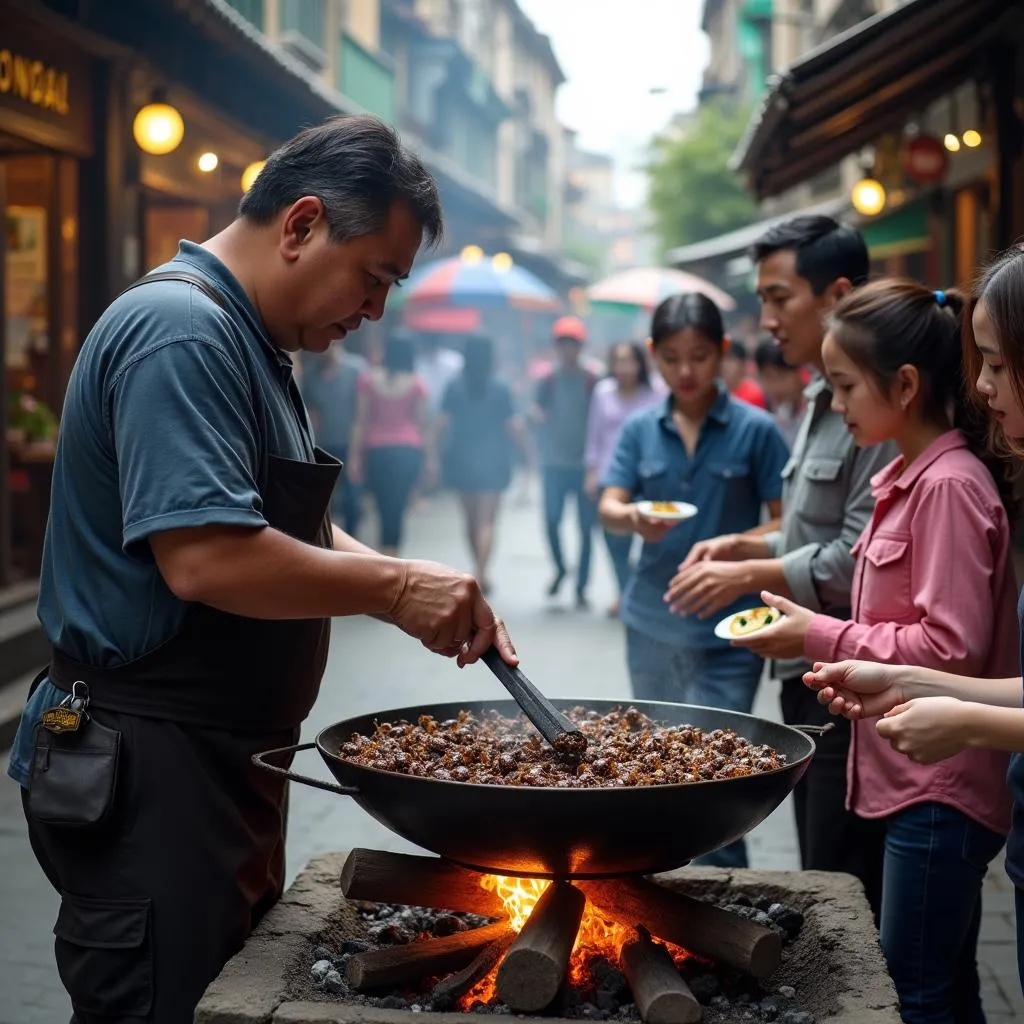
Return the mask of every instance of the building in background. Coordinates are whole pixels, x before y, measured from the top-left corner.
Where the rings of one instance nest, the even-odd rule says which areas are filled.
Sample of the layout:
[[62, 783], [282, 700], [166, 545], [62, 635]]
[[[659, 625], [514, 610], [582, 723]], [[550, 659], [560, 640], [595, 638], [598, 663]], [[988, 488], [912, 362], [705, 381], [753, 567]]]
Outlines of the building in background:
[[568, 143], [555, 114], [555, 94], [564, 77], [548, 41], [511, 0], [10, 0], [0, 0], [0, 196], [7, 228], [0, 238], [0, 364], [4, 369], [0, 416], [6, 428], [0, 451], [0, 616], [12, 605], [20, 618], [12, 646], [0, 629], [0, 676], [16, 675], [45, 659], [32, 612], [47, 511], [56, 429], [70, 368], [88, 328], [113, 297], [131, 281], [173, 255], [179, 239], [209, 237], [233, 219], [239, 198], [269, 153], [303, 126], [340, 113], [371, 112], [396, 125], [418, 150], [439, 182], [448, 222], [447, 252], [472, 244], [510, 254], [564, 294], [586, 271], [565, 257]]

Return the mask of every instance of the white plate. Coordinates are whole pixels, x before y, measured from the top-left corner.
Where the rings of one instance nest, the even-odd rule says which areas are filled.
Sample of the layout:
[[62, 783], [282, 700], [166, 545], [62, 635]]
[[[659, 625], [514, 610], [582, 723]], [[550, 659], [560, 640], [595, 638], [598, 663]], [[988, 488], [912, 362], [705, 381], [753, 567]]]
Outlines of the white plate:
[[[694, 517], [698, 511], [697, 507], [689, 503], [680, 501], [662, 502], [640, 501], [637, 505], [638, 512], [647, 519], [670, 522], [680, 522]], [[655, 505], [672, 505], [676, 511], [670, 511], [655, 510]]]
[[[742, 611], [729, 615], [718, 623], [715, 628], [714, 635], [720, 639], [730, 641], [736, 639], [742, 639], [735, 636], [730, 630], [730, 625], [737, 616], [749, 615], [757, 609], [747, 609]], [[772, 623], [767, 625], [772, 625], [785, 617], [781, 613], [773, 610], [773, 616]], [[759, 629], [742, 635], [745, 636], [754, 636], [768, 626], [763, 626]]]

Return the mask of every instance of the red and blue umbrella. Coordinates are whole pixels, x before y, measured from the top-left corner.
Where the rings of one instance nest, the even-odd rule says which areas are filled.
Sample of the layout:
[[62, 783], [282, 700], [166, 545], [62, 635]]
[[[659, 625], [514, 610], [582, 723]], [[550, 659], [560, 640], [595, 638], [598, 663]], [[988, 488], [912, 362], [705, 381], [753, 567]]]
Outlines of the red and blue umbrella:
[[415, 270], [398, 295], [404, 308], [445, 305], [464, 306], [486, 309], [505, 309], [547, 311], [558, 311], [563, 305], [557, 293], [531, 272], [515, 264], [507, 254], [499, 253], [490, 258], [481, 252], [433, 261]]

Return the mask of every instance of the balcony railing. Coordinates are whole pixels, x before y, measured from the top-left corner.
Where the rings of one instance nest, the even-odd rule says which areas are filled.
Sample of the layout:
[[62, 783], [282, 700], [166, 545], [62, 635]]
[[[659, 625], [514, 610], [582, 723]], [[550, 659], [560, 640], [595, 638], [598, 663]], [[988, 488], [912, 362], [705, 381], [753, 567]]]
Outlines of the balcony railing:
[[280, 31], [282, 35], [287, 32], [295, 32], [320, 49], [325, 49], [325, 0], [280, 0]]
[[387, 57], [369, 52], [346, 33], [342, 33], [339, 44], [340, 54], [337, 82], [340, 91], [365, 109], [391, 123], [395, 122], [395, 89], [393, 64]]
[[265, 19], [264, 0], [227, 0], [227, 2], [247, 20], [260, 30], [265, 32]]

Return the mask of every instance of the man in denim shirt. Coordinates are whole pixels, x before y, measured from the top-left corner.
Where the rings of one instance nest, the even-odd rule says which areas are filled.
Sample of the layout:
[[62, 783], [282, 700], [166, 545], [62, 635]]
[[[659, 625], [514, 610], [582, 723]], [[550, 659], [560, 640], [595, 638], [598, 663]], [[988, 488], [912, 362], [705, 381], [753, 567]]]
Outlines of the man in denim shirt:
[[[669, 589], [674, 609], [708, 617], [725, 608], [740, 594], [765, 590], [791, 597], [803, 606], [845, 618], [849, 615], [854, 559], [850, 551], [869, 520], [874, 506], [870, 479], [897, 455], [891, 443], [858, 450], [840, 415], [831, 410], [831, 390], [824, 376], [821, 351], [827, 316], [838, 300], [867, 278], [870, 264], [866, 247], [858, 232], [823, 216], [801, 216], [769, 230], [752, 248], [762, 309], [761, 326], [772, 334], [790, 366], [809, 364], [817, 373], [805, 391], [808, 407], [783, 474], [783, 517], [776, 529], [727, 534], [694, 546]], [[846, 760], [849, 747], [849, 722], [839, 722], [835, 730], [817, 740], [817, 755], [793, 796], [803, 868], [849, 872], [862, 879], [872, 901], [877, 899], [881, 868], [881, 846], [877, 828], [846, 809]], [[782, 715], [789, 724], [822, 724], [830, 718], [801, 680], [809, 665], [798, 659], [774, 664], [775, 673], [782, 681]]]

